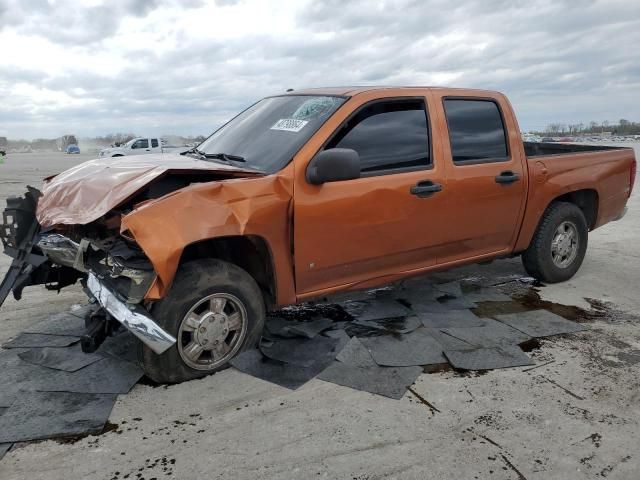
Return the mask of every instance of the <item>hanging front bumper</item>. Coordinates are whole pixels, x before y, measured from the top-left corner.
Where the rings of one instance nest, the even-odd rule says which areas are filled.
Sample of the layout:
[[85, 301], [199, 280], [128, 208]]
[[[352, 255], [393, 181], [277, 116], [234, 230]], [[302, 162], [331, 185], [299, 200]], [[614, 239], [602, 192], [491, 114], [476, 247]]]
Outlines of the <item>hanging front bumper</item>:
[[93, 296], [102, 307], [132, 333], [156, 353], [161, 354], [171, 347], [176, 343], [176, 339], [159, 326], [146, 310], [140, 306], [127, 304], [117, 298], [115, 293], [99, 280], [93, 273], [89, 273], [87, 280], [87, 287]]

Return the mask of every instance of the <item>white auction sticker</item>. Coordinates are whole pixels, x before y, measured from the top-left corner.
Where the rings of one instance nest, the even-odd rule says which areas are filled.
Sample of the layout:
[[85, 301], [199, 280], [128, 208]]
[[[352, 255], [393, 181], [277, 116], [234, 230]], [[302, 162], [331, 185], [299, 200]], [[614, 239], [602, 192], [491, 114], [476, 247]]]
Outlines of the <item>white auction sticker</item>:
[[305, 120], [291, 119], [280, 119], [269, 129], [274, 130], [279, 130], [293, 132], [298, 132], [309, 122]]

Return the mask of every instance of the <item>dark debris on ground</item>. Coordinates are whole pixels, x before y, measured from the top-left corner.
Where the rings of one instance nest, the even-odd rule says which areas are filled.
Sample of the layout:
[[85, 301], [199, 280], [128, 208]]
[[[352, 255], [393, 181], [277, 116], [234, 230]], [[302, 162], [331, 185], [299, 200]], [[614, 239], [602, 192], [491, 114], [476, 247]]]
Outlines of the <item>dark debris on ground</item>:
[[[438, 371], [447, 365], [460, 370], [483, 370], [535, 364], [520, 346], [530, 345], [537, 338], [580, 331], [586, 327], [542, 308], [520, 305], [513, 301], [515, 288], [500, 288], [513, 282], [525, 285], [532, 279], [510, 276], [499, 278], [466, 278], [459, 281], [445, 278], [437, 284], [425, 279], [406, 281], [392, 287], [356, 293], [339, 302], [324, 301], [285, 308], [268, 316], [262, 338], [255, 349], [243, 352], [229, 363], [242, 372], [290, 389], [297, 389], [313, 378], [394, 399], [400, 399], [423, 371]], [[126, 332], [109, 338], [95, 354], [83, 354], [79, 347], [87, 307], [53, 315], [6, 343], [0, 351], [0, 365], [3, 389], [0, 393], [0, 459], [14, 443], [59, 437], [74, 437], [102, 432], [118, 394], [126, 394], [144, 375], [131, 354], [136, 339]]]

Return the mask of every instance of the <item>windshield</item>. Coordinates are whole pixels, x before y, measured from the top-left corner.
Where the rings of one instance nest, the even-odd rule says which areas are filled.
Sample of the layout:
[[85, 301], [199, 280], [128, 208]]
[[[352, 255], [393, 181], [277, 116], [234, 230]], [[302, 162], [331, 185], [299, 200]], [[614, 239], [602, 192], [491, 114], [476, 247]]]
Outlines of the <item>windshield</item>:
[[230, 157], [235, 156], [243, 159], [242, 166], [259, 170], [268, 173], [273, 173], [284, 167], [304, 144], [337, 109], [346, 99], [330, 96], [318, 96], [289, 95], [266, 98], [253, 105], [223, 126], [197, 147], [203, 154], [224, 154]]

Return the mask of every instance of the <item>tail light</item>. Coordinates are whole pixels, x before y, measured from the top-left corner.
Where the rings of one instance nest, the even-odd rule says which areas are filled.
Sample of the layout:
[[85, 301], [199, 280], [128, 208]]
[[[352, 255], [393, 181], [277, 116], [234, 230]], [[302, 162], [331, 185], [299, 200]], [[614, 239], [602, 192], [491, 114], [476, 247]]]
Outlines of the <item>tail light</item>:
[[636, 160], [634, 159], [631, 164], [630, 171], [630, 179], [629, 192], [629, 196], [630, 196], [634, 186], [635, 182], [637, 166]]

